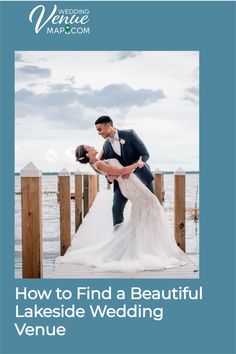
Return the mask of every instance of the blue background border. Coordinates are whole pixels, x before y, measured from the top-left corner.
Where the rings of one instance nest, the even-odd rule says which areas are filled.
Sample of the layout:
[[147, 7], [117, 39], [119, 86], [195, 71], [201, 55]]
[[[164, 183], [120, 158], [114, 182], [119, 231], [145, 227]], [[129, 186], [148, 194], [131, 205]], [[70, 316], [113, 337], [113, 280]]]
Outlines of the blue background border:
[[[1, 2], [1, 67], [2, 71], [1, 90], [1, 173], [0, 177], [1, 187], [1, 319], [2, 353], [161, 353], [235, 353], [235, 153], [235, 19], [236, 7], [234, 2], [55, 2], [44, 2], [47, 8], [55, 3], [61, 8], [89, 8], [91, 13], [90, 18], [91, 35], [87, 36], [48, 36], [42, 31], [36, 36], [27, 18], [31, 9], [42, 2], [20, 2]], [[200, 235], [201, 239], [201, 276], [199, 280], [22, 280], [14, 280], [14, 50], [82, 50], [200, 50], [200, 197], [201, 219]], [[153, 289], [166, 289], [180, 286], [203, 287], [204, 300], [200, 303], [178, 302], [164, 303], [165, 317], [161, 322], [149, 320], [97, 320], [88, 319], [68, 322], [68, 336], [59, 338], [47, 337], [18, 337], [14, 328], [15, 294], [15, 286], [27, 286], [37, 289], [63, 287], [88, 286], [102, 288], [112, 285], [114, 289], [122, 288], [127, 289], [131, 286]], [[143, 302], [149, 306], [156, 302]]]

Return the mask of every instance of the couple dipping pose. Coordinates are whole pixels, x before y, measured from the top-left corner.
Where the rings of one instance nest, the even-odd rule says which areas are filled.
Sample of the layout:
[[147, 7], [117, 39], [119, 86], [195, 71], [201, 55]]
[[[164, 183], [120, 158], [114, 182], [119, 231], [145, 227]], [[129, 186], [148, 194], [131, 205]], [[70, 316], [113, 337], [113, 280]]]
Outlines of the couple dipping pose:
[[[163, 208], [153, 191], [153, 176], [147, 163], [149, 154], [143, 142], [133, 130], [119, 130], [114, 128], [112, 120], [109, 116], [103, 116], [94, 121], [98, 133], [105, 141], [99, 159], [98, 153], [92, 146], [80, 145], [76, 148], [76, 160], [83, 164], [89, 163], [93, 169], [106, 177], [108, 181], [113, 182], [114, 186], [114, 192], [112, 210], [114, 230], [110, 232], [109, 238], [95, 245], [79, 248], [70, 252], [60, 259], [62, 263], [76, 263], [94, 267], [98, 271], [125, 272], [135, 272], [149, 270], [157, 270], [179, 266], [187, 263], [187, 256], [177, 245], [173, 234], [170, 229], [167, 217]], [[131, 203], [131, 209], [128, 221], [124, 221], [124, 209], [128, 199]]]

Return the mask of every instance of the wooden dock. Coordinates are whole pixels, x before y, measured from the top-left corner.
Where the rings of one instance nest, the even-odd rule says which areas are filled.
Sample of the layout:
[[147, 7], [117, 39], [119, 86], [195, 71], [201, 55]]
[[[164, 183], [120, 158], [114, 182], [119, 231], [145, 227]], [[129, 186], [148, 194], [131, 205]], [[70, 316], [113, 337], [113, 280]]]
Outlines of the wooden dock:
[[[58, 175], [58, 195], [60, 227], [60, 256], [84, 246], [93, 246], [110, 238], [112, 230], [112, 198], [113, 194], [112, 190], [103, 190], [99, 193], [99, 176], [95, 174], [87, 174], [77, 171], [74, 174], [75, 190], [74, 194], [75, 220], [75, 230], [77, 230], [75, 237], [71, 240], [73, 233], [71, 229], [71, 191], [70, 187], [71, 175], [65, 168]], [[22, 274], [23, 278], [43, 278], [43, 231], [42, 208], [42, 172], [31, 162], [21, 170], [21, 207], [22, 241]], [[76, 264], [62, 263], [57, 266], [53, 278], [129, 278], [142, 279], [153, 278], [194, 279], [199, 278], [199, 273], [198, 269], [189, 258], [187, 264], [184, 266], [158, 271], [148, 271], [132, 273], [119, 272], [102, 272], [94, 267], [87, 267]], [[179, 247], [185, 252], [186, 250], [186, 235], [185, 180], [185, 172], [179, 167], [174, 174], [174, 236]], [[155, 194], [161, 203], [163, 203], [164, 188], [164, 175], [159, 169], [154, 172], [154, 180]], [[126, 218], [129, 213], [128, 201], [126, 208]]]
[[[100, 272], [95, 268], [76, 264], [60, 263], [57, 267], [53, 278], [73, 278], [96, 279], [107, 279], [111, 278], [128, 279], [151, 279], [149, 278], [158, 279], [199, 279], [199, 274], [198, 267], [194, 265], [190, 258], [189, 261], [186, 265], [174, 268], [157, 271], [147, 271], [131, 273], [115, 272]], [[89, 212], [85, 217], [76, 234], [72, 241], [71, 245], [65, 253], [77, 250], [83, 243], [85, 239], [87, 244], [86, 237], [89, 237], [92, 244], [93, 240], [93, 237], [97, 237], [97, 235], [91, 235], [91, 227], [95, 222], [98, 230], [105, 232], [112, 229], [111, 207], [112, 203], [112, 197], [113, 193], [112, 190], [103, 190], [97, 193], [97, 196], [90, 208]], [[126, 207], [126, 218], [129, 213], [129, 206]], [[99, 237], [102, 239], [102, 233]], [[102, 208], [102, 213], [99, 212]], [[98, 213], [100, 217], [97, 218]]]

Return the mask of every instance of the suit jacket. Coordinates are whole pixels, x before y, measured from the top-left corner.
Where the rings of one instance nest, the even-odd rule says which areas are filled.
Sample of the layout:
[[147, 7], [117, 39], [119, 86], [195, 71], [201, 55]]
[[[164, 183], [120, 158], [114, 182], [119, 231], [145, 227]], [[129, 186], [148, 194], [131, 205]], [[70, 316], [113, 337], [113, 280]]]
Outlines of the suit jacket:
[[[149, 166], [146, 162], [149, 158], [149, 154], [146, 147], [142, 141], [135, 132], [134, 130], [130, 129], [128, 130], [118, 130], [118, 134], [121, 148], [121, 156], [117, 155], [114, 151], [108, 137], [105, 141], [103, 147], [103, 155], [104, 159], [114, 158], [118, 159], [123, 166], [127, 166], [138, 161], [141, 156], [146, 165], [141, 169], [136, 169], [134, 173], [135, 173], [146, 186], [148, 184], [154, 179]], [[114, 181], [114, 189], [116, 189], [118, 185], [117, 181]]]

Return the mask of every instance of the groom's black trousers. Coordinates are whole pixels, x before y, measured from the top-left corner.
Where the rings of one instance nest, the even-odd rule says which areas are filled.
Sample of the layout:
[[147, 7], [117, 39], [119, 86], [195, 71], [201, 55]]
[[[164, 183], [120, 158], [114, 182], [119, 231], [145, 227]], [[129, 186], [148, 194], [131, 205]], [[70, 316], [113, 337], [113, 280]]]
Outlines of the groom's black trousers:
[[[113, 218], [113, 225], [114, 227], [122, 223], [124, 219], [124, 209], [126, 204], [128, 200], [127, 198], [123, 196], [121, 192], [119, 187], [117, 186], [114, 191], [113, 202], [112, 210]], [[149, 190], [153, 193], [154, 193], [153, 184], [151, 181], [148, 185], [146, 185]]]

